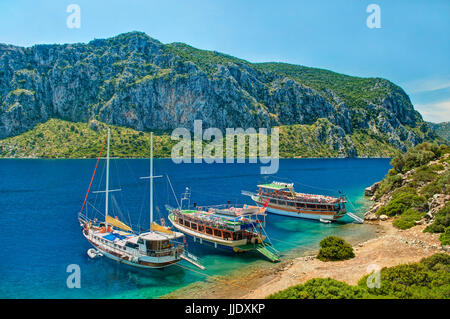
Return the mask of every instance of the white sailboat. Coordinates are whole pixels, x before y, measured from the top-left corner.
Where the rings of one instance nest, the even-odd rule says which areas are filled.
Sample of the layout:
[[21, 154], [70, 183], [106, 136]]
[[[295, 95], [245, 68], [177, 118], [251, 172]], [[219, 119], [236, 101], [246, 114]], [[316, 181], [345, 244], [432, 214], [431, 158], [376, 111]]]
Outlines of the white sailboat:
[[[153, 175], [153, 133], [150, 134], [150, 176], [145, 178], [150, 179], [150, 231], [137, 234], [132, 228], [116, 218], [109, 216], [109, 193], [117, 190], [109, 190], [109, 183], [110, 138], [110, 131], [108, 128], [107, 143], [106, 172], [106, 185], [105, 190], [100, 192], [105, 193], [105, 218], [104, 222], [98, 222], [97, 219], [90, 219], [83, 211], [92, 181], [95, 175], [95, 169], [87, 192], [85, 201], [78, 217], [82, 231], [83, 236], [91, 243], [96, 250], [96, 253], [90, 249], [89, 256], [104, 256], [122, 263], [133, 266], [143, 268], [162, 268], [175, 264], [183, 259], [202, 269], [205, 269], [195, 261], [187, 257], [183, 243], [184, 237], [183, 233], [172, 231], [168, 228], [158, 224], [153, 221], [153, 178], [158, 177]], [[101, 155], [100, 153], [97, 165]]]

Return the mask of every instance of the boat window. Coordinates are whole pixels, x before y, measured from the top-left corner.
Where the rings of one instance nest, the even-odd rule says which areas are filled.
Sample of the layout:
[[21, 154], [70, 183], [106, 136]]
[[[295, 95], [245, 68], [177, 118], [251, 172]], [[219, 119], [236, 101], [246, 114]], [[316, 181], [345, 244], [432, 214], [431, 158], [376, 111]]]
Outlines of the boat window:
[[146, 246], [147, 250], [158, 250], [159, 248], [159, 246], [160, 242], [156, 241], [152, 241], [148, 240], [146, 242]]
[[139, 237], [137, 241], [138, 244], [143, 244], [144, 243], [142, 238]]
[[165, 240], [167, 241], [162, 241], [161, 244], [161, 246], [163, 249], [168, 248], [170, 247], [169, 242], [170, 241]]
[[192, 229], [197, 230], [197, 224], [193, 223], [192, 222], [191, 227]]
[[136, 249], [138, 246], [139, 245], [130, 242], [126, 242], [125, 246], [127, 246], [127, 247]]
[[198, 227], [198, 231], [199, 231], [203, 232], [204, 230], [204, 226], [200, 225]]
[[307, 204], [307, 208], [316, 208], [316, 205], [311, 204]]
[[212, 234], [212, 229], [210, 227], [206, 227], [206, 233], [208, 234]]
[[291, 206], [295, 206], [295, 203], [293, 202], [288, 202], [288, 205]]
[[220, 231], [216, 229], [214, 229], [214, 235], [220, 237], [222, 237], [221, 231]]

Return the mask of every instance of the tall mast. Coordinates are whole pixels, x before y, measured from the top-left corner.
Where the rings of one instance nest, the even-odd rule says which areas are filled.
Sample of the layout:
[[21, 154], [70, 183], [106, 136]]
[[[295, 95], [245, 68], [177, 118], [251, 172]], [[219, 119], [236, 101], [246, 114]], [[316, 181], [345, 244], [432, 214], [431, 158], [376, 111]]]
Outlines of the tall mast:
[[[106, 177], [105, 202], [105, 222], [106, 222], [106, 218], [108, 215], [109, 194], [109, 166], [110, 146], [110, 130], [108, 127], [107, 136], [107, 153], [106, 172]], [[105, 223], [106, 225], [106, 230], [108, 225]]]
[[151, 225], [153, 221], [153, 132], [150, 132], [150, 231], [151, 229]]

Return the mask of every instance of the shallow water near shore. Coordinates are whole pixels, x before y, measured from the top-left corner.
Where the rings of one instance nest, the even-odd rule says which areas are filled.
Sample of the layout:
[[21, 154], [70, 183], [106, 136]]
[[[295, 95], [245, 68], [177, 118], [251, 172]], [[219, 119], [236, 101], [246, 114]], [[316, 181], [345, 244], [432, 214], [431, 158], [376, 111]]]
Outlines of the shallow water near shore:
[[[208, 280], [209, 276], [236, 276], [239, 272], [251, 271], [252, 267], [267, 267], [272, 264], [255, 253], [233, 254], [201, 246], [188, 240], [188, 250], [198, 256], [201, 262], [207, 269], [202, 271], [184, 262], [162, 270], [142, 270], [119, 264], [104, 258], [91, 260], [85, 253], [91, 247], [81, 234], [77, 219], [95, 164], [95, 160], [9, 160], [0, 160], [0, 221], [2, 225], [0, 259], [0, 298], [157, 298], [193, 283]], [[338, 189], [345, 194], [349, 201], [346, 209], [361, 216], [370, 203], [363, 196], [364, 188], [383, 178], [390, 167], [388, 159], [281, 159], [277, 176], [260, 176], [260, 164], [175, 164], [169, 159], [157, 159], [155, 163], [155, 175], [168, 174], [178, 198], [187, 186], [192, 190], [191, 201], [199, 204], [246, 203], [252, 204], [249, 198], [240, 194], [242, 190], [254, 191], [257, 183], [278, 180], [294, 183], [297, 191], [338, 196]], [[339, 235], [353, 243], [375, 236], [373, 226], [353, 224], [347, 216], [337, 223], [325, 224], [319, 222], [268, 215], [266, 230], [273, 243], [285, 259], [304, 254], [317, 248], [320, 240], [327, 235]], [[111, 188], [122, 188], [121, 192], [113, 193], [112, 206], [115, 214], [123, 216], [125, 221], [148, 228], [148, 180], [139, 180], [139, 176], [148, 176], [148, 159], [118, 159], [111, 162]], [[155, 179], [155, 219], [166, 218], [165, 204], [176, 205], [170, 186], [165, 178]], [[66, 280], [69, 274], [65, 271], [69, 264], [78, 264], [81, 270], [81, 288], [67, 289]], [[91, 190], [104, 189], [104, 162], [100, 164]], [[89, 199], [101, 212], [104, 208], [104, 196], [91, 195]]]

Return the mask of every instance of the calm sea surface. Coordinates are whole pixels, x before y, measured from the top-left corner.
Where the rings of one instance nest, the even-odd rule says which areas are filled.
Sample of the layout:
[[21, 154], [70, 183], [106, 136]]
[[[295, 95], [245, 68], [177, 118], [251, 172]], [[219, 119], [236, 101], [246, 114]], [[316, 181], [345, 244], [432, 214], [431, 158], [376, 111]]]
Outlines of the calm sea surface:
[[[119, 264], [104, 258], [90, 260], [86, 253], [90, 246], [81, 233], [77, 219], [95, 164], [95, 160], [20, 160], [6, 159], [0, 161], [0, 298], [89, 298], [158, 297], [197, 281], [204, 281], [206, 276], [175, 266], [160, 270], [142, 270]], [[276, 175], [264, 176], [259, 173], [260, 164], [175, 164], [169, 159], [159, 159], [154, 162], [156, 175], [168, 173], [178, 199], [187, 186], [192, 190], [191, 203], [205, 204], [240, 203], [252, 203], [249, 198], [241, 195], [241, 190], [255, 191], [257, 183], [278, 180], [295, 183], [295, 190], [303, 192], [336, 195], [339, 189], [350, 199], [346, 209], [361, 216], [369, 203], [362, 197], [364, 188], [381, 179], [390, 168], [389, 159], [280, 159], [280, 169]], [[319, 222], [269, 215], [266, 220], [266, 231], [276, 247], [285, 257], [319, 247], [318, 243], [324, 236], [339, 235], [351, 241], [370, 237], [374, 231], [371, 226], [353, 224], [346, 216], [340, 223], [324, 224]], [[148, 176], [148, 159], [118, 159], [111, 161], [111, 173], [110, 188], [122, 188], [121, 192], [112, 193], [111, 204], [114, 215], [123, 216], [124, 221], [149, 228], [148, 180], [139, 180], [140, 176]], [[238, 269], [261, 262], [262, 257], [253, 253], [236, 255], [200, 246], [188, 240], [188, 250], [200, 257], [201, 261], [207, 268], [204, 272], [209, 275], [227, 275]], [[175, 205], [175, 200], [166, 178], [155, 179], [155, 219], [167, 218], [164, 204]], [[81, 270], [81, 289], [70, 289], [66, 287], [67, 267], [71, 264], [78, 264]], [[104, 163], [100, 163], [91, 191], [104, 188]], [[91, 194], [89, 200], [101, 212], [104, 208], [104, 194]], [[181, 266], [194, 267], [182, 261]], [[94, 213], [90, 205], [89, 212]]]

